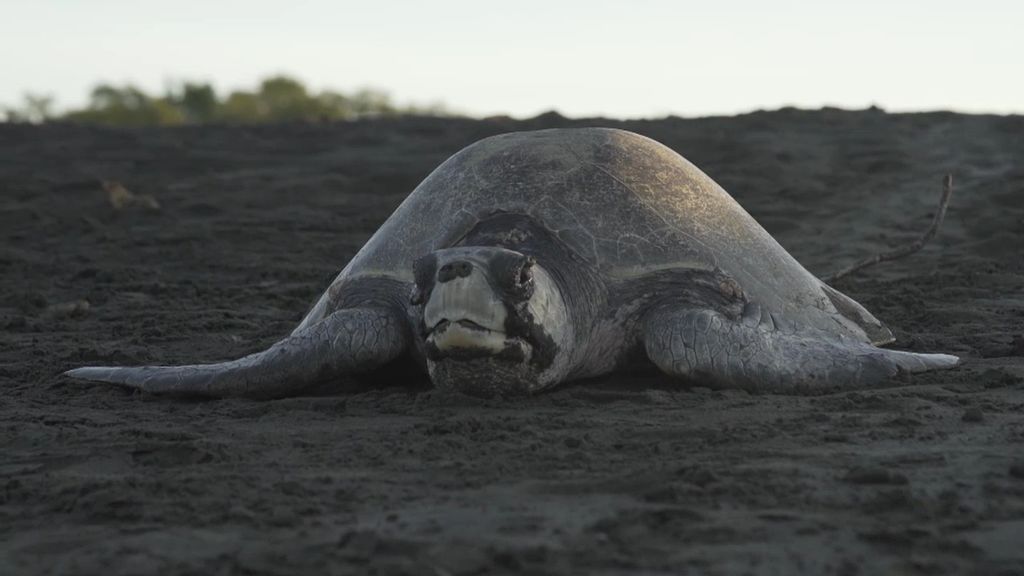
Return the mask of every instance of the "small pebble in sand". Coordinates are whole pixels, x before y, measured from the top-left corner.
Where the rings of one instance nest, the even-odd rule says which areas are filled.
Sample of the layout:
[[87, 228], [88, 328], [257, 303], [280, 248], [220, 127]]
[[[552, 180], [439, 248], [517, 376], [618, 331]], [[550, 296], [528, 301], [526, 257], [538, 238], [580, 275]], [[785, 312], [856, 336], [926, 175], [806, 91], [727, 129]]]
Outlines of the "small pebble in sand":
[[984, 419], [984, 415], [981, 409], [977, 407], [972, 407], [965, 410], [962, 416], [962, 421], [967, 422], [973, 423], [982, 422]]
[[87, 300], [78, 300], [50, 305], [43, 311], [43, 316], [49, 318], [82, 317], [89, 313], [90, 308], [90, 304]]

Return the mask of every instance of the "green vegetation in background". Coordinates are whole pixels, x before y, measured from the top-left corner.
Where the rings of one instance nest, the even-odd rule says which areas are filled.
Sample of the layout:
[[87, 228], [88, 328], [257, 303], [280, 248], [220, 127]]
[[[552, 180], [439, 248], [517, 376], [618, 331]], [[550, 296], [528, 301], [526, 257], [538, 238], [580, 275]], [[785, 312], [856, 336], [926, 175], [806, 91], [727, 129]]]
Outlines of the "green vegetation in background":
[[312, 93], [300, 82], [287, 76], [275, 76], [263, 80], [256, 91], [234, 91], [221, 100], [210, 84], [186, 82], [170, 90], [162, 97], [153, 97], [133, 86], [98, 85], [92, 91], [87, 108], [54, 114], [52, 97], [26, 94], [21, 108], [0, 108], [8, 122], [27, 122], [66, 121], [117, 126], [142, 126], [196, 124], [215, 122], [250, 123], [341, 120], [379, 116], [418, 115], [441, 116], [451, 114], [440, 104], [423, 107], [395, 105], [387, 93], [371, 89], [364, 89], [348, 94], [332, 91]]

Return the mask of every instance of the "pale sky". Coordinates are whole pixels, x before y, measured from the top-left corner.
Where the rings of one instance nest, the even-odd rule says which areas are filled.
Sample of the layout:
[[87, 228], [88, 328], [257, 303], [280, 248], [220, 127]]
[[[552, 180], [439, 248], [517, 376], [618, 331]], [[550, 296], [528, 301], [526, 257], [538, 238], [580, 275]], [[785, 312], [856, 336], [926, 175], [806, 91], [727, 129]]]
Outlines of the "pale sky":
[[670, 114], [689, 116], [733, 113], [780, 106], [861, 108], [875, 104], [892, 111], [948, 109], [969, 112], [1024, 113], [1024, 2], [1005, 0], [860, 1], [654, 0], [610, 1], [594, 0], [425, 0], [419, 1], [235, 0], [0, 0], [0, 104], [17, 104], [25, 91], [55, 95], [59, 109], [82, 104], [96, 82], [132, 83], [159, 95], [168, 82], [187, 79], [212, 82], [219, 91], [254, 87], [260, 78], [277, 73], [291, 74], [312, 88], [348, 91], [367, 86], [387, 90], [400, 103], [444, 102], [452, 109], [474, 115], [509, 114], [522, 117], [553, 109], [569, 116], [655, 117]]

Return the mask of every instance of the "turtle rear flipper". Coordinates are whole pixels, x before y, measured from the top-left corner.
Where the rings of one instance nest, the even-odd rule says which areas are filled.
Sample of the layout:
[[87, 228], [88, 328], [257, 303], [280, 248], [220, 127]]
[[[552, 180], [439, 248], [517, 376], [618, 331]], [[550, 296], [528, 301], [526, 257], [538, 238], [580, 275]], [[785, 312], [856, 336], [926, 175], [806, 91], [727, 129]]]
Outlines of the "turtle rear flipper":
[[691, 379], [706, 385], [783, 392], [866, 388], [878, 385], [896, 374], [951, 368], [960, 362], [956, 356], [941, 354], [922, 354], [882, 349], [867, 343], [840, 337], [817, 330], [781, 330], [777, 321], [762, 321], [759, 306], [748, 305], [741, 318], [734, 320], [716, 311], [703, 309], [659, 310], [644, 319], [644, 345], [648, 356], [663, 372]]
[[186, 396], [273, 398], [290, 395], [317, 384], [352, 373], [367, 372], [399, 357], [408, 348], [408, 330], [396, 312], [385, 308], [354, 308], [336, 311], [319, 322], [299, 330], [265, 350], [239, 359], [213, 364], [178, 366], [110, 367], [87, 367], [70, 370], [64, 374], [74, 378], [118, 384], [152, 393]]

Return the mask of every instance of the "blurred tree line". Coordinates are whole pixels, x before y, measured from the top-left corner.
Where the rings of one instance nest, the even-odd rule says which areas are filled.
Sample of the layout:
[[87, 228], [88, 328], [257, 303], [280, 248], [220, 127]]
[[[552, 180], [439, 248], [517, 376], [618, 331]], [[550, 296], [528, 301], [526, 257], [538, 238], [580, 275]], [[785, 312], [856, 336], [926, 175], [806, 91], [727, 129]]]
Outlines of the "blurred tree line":
[[222, 99], [210, 84], [185, 82], [168, 90], [163, 97], [154, 97], [131, 85], [119, 86], [100, 83], [92, 91], [86, 108], [56, 114], [53, 109], [53, 97], [26, 94], [21, 107], [0, 109], [7, 121], [22, 122], [68, 121], [119, 126], [141, 126], [195, 124], [215, 122], [236, 123], [251, 123], [340, 120], [379, 116], [418, 115], [444, 116], [450, 114], [441, 103], [428, 106], [397, 106], [386, 92], [372, 89], [364, 89], [348, 94], [329, 90], [313, 93], [300, 82], [288, 76], [275, 76], [264, 79], [255, 91], [233, 91]]

